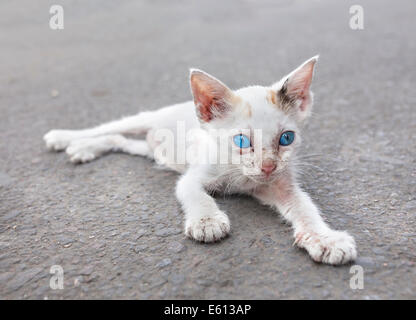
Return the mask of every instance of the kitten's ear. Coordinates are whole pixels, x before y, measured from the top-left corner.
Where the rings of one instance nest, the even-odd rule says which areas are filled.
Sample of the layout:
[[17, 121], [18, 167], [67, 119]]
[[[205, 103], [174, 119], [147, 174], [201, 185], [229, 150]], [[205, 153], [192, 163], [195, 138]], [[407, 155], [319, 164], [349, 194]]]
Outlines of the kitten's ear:
[[209, 122], [215, 118], [220, 118], [225, 116], [232, 106], [232, 101], [234, 97], [234, 93], [227, 86], [217, 79], [202, 71], [195, 69], [190, 69], [190, 82], [198, 117], [201, 122]]
[[308, 117], [311, 113], [313, 100], [313, 95], [310, 90], [310, 86], [313, 78], [314, 68], [319, 56], [315, 56], [305, 62], [280, 81], [283, 83], [278, 91], [278, 96], [283, 107], [287, 110], [296, 112], [298, 120], [302, 121]]

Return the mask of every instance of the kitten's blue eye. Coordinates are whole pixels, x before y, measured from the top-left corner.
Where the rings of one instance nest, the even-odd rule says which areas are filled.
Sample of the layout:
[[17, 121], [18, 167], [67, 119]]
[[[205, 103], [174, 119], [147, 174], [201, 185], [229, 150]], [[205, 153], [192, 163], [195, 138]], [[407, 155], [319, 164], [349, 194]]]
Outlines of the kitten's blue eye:
[[287, 146], [291, 144], [294, 140], [295, 136], [295, 133], [292, 131], [286, 131], [282, 133], [281, 138], [280, 136], [279, 144], [283, 146]]
[[233, 140], [236, 145], [240, 148], [249, 148], [251, 145], [250, 140], [247, 136], [240, 134], [235, 136], [234, 136]]

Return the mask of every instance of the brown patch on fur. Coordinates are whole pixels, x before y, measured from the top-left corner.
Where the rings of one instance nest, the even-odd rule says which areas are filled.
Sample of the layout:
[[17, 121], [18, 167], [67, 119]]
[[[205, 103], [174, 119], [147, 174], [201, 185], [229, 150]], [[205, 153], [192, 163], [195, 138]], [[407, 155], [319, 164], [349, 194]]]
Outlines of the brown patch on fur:
[[268, 93], [266, 98], [268, 102], [274, 105], [278, 106], [277, 99], [277, 94], [274, 90], [270, 90]]
[[248, 103], [246, 103], [246, 107], [247, 117], [251, 117], [252, 116], [252, 112], [251, 105]]
[[242, 104], [242, 100], [243, 102], [242, 98], [237, 95], [233, 94], [231, 98], [231, 99], [230, 103], [236, 106], [237, 105]]
[[269, 103], [286, 113], [290, 113], [293, 105], [294, 105], [294, 99], [287, 94], [286, 83], [285, 83], [282, 88], [282, 89], [276, 92], [277, 91], [270, 90], [266, 98]]

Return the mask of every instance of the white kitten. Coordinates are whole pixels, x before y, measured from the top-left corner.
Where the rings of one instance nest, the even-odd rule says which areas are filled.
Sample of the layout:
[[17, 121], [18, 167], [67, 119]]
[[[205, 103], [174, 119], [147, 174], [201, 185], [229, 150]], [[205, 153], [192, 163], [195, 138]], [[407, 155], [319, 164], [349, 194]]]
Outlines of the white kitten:
[[[194, 101], [170, 106], [154, 111], [142, 113], [86, 130], [52, 130], [44, 136], [48, 149], [65, 150], [73, 163], [90, 161], [109, 151], [118, 151], [154, 158], [157, 162], [183, 174], [177, 184], [176, 194], [185, 213], [185, 235], [198, 241], [211, 242], [224, 238], [230, 231], [230, 223], [226, 214], [219, 209], [209, 192], [214, 191], [229, 193], [247, 193], [278, 210], [293, 226], [296, 245], [307, 250], [313, 260], [331, 264], [341, 264], [356, 259], [355, 240], [346, 232], [332, 230], [322, 219], [318, 208], [296, 182], [296, 173], [293, 160], [296, 149], [300, 143], [300, 126], [311, 113], [313, 96], [310, 87], [317, 57], [313, 57], [281, 80], [269, 87], [253, 86], [233, 91], [217, 79], [199, 70], [191, 70], [190, 80]], [[121, 134], [146, 132], [146, 140], [134, 140], [126, 138]], [[180, 133], [179, 126], [186, 131], [186, 136]]]

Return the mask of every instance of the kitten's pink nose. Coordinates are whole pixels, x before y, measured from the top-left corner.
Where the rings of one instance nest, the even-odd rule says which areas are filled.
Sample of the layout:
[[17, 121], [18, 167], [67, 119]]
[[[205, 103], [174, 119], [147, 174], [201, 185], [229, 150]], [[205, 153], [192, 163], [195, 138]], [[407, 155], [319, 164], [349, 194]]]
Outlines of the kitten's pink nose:
[[269, 159], [263, 160], [261, 169], [268, 177], [276, 168], [276, 164], [273, 160]]

